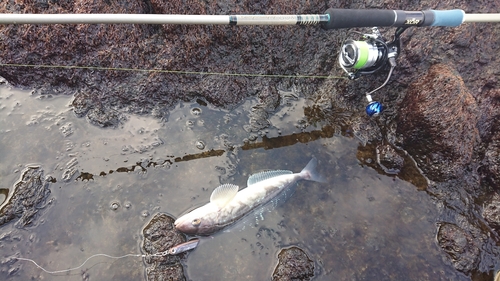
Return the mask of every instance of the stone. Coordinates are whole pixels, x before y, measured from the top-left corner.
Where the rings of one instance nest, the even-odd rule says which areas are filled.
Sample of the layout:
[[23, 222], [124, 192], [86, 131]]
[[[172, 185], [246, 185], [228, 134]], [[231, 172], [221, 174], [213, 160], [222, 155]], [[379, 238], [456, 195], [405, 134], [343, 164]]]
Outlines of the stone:
[[400, 114], [398, 120], [397, 133], [401, 136], [403, 148], [411, 154], [424, 173], [432, 180], [440, 182], [461, 176], [465, 166], [472, 160], [474, 148], [480, 141], [478, 129], [476, 125], [479, 118], [478, 106], [458, 73], [449, 65], [437, 64], [430, 67], [428, 73], [411, 84], [402, 104], [401, 111], [406, 114]]
[[282, 249], [278, 255], [278, 264], [275, 269], [272, 276], [272, 281], [288, 281], [286, 280], [304, 281], [311, 280], [314, 276], [314, 263], [307, 255], [303, 250], [298, 247], [294, 246], [293, 247]]
[[41, 212], [52, 202], [46, 200], [50, 194], [49, 183], [44, 180], [44, 173], [42, 168], [33, 166], [25, 169], [22, 173], [21, 179], [19, 180], [9, 192], [13, 192], [4, 203], [0, 210], [0, 226], [1, 226], [16, 219], [16, 227], [22, 228], [29, 226], [36, 225], [36, 218], [40, 212]]
[[468, 275], [477, 265], [479, 257], [479, 248], [475, 245], [473, 237], [455, 224], [447, 223], [442, 222], [439, 227], [437, 236], [438, 244], [449, 257], [454, 267], [458, 270]]
[[494, 194], [490, 199], [486, 201], [483, 208], [482, 215], [486, 221], [487, 221], [489, 226], [493, 229], [500, 235], [500, 195], [496, 194]]
[[174, 224], [175, 219], [174, 219], [166, 214], [159, 213], [154, 215], [150, 221], [142, 231], [144, 239], [142, 245], [142, 250], [148, 255], [145, 259], [147, 280], [162, 281], [181, 281], [186, 280], [181, 262], [181, 259], [185, 258], [187, 253], [176, 255], [154, 256], [155, 254], [162, 253], [176, 245], [186, 242], [186, 236], [175, 229]]

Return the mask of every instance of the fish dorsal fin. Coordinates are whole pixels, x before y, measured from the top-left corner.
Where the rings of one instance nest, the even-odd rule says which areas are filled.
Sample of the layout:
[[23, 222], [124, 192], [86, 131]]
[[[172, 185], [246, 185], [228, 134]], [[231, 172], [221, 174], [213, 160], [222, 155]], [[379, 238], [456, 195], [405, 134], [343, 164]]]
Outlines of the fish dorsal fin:
[[210, 202], [215, 204], [220, 208], [222, 208], [235, 197], [238, 192], [239, 188], [237, 185], [231, 184], [223, 184], [216, 188], [212, 193], [210, 198]]
[[292, 174], [293, 173], [292, 171], [284, 170], [273, 170], [271, 171], [266, 171], [254, 174], [249, 177], [247, 182], [247, 186], [249, 186], [258, 182], [282, 175]]

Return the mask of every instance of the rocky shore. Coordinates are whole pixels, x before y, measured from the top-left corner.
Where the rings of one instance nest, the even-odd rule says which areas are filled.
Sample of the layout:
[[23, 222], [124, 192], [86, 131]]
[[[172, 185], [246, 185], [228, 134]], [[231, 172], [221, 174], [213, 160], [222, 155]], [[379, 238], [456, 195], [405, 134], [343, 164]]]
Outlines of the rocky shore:
[[[492, 23], [465, 23], [455, 28], [411, 28], [402, 35], [403, 50], [394, 74], [387, 86], [373, 95], [388, 108], [381, 116], [374, 118], [365, 117], [366, 100], [364, 94], [383, 83], [388, 70], [353, 81], [335, 78], [343, 74], [337, 64], [337, 51], [348, 30], [323, 30], [318, 27], [257, 27], [146, 25], [0, 25], [0, 75], [16, 87], [35, 89], [43, 95], [74, 95], [73, 106], [76, 114], [101, 127], [111, 127], [127, 121], [123, 113], [148, 114], [168, 120], [169, 109], [179, 101], [199, 99], [215, 106], [231, 108], [250, 96], [256, 96], [266, 105], [261, 109], [271, 116], [280, 98], [278, 91], [294, 89], [316, 103], [305, 110], [309, 124], [319, 120], [342, 134], [359, 138], [364, 155], [372, 155], [382, 167], [381, 173], [401, 175], [406, 172], [402, 160], [409, 156], [427, 180], [423, 189], [434, 198], [441, 213], [437, 233], [437, 242], [455, 268], [475, 280], [498, 266], [500, 211], [500, 151], [500, 61], [496, 56], [500, 51], [500, 25]], [[462, 1], [382, 1], [307, 1], [297, 2], [248, 0], [235, 2], [189, 0], [159, 1], [120, 1], [44, 0], [36, 1], [11, 0], [0, 3], [0, 13], [106, 13], [181, 14], [309, 14], [323, 13], [329, 7], [415, 10], [436, 9], [462, 9], [467, 13], [491, 13], [500, 11], [500, 3], [486, 0]], [[393, 29], [381, 29], [386, 38], [391, 38]], [[273, 75], [318, 76], [309, 78], [273, 76]], [[263, 123], [254, 130], [264, 129], [267, 123]], [[329, 74], [331, 79], [320, 78]]]

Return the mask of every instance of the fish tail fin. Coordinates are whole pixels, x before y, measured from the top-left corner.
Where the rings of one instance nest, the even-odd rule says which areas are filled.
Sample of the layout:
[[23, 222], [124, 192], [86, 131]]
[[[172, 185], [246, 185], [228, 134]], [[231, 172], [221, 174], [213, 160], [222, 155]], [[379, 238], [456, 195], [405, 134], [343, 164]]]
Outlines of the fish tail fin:
[[300, 173], [303, 177], [303, 178], [307, 180], [325, 183], [327, 181], [326, 180], [322, 175], [318, 173], [316, 169], [318, 162], [318, 161], [314, 156]]

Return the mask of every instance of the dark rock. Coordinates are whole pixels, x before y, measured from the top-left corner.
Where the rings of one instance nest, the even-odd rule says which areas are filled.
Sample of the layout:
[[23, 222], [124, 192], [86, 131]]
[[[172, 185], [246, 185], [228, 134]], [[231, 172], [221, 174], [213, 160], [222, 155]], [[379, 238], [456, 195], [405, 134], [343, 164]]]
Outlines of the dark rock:
[[437, 181], [442, 181], [460, 176], [465, 166], [471, 161], [474, 148], [479, 142], [479, 132], [476, 126], [479, 116], [478, 108], [474, 98], [470, 93], [459, 74], [448, 65], [436, 64], [429, 68], [428, 73], [410, 85], [401, 109], [406, 114], [400, 114], [398, 122], [397, 132], [401, 135], [403, 148], [413, 156], [419, 166], [430, 179]]
[[489, 225], [491, 227], [500, 235], [500, 195], [496, 194], [493, 196], [486, 202], [485, 203], [483, 208], [482, 215]]
[[15, 226], [21, 228], [35, 224], [35, 218], [47, 205], [46, 200], [50, 193], [49, 183], [44, 180], [43, 171], [40, 167], [27, 167], [22, 173], [21, 179], [14, 186], [10, 192], [13, 192], [12, 196], [5, 202], [0, 210], [0, 226], [17, 219]]
[[103, 108], [93, 108], [87, 112], [87, 117], [90, 123], [97, 126], [102, 127], [117, 127], [120, 123], [127, 119], [123, 115], [116, 111], [108, 109], [106, 110]]
[[[15, 86], [40, 89], [42, 94], [75, 94], [75, 112], [80, 116], [87, 115], [91, 122], [100, 126], [113, 126], [122, 119], [116, 116], [105, 116], [112, 109], [115, 115], [127, 112], [142, 114], [147, 113], [167, 113], [164, 109], [173, 106], [179, 101], [201, 98], [216, 106], [229, 106], [239, 103], [246, 97], [264, 92], [276, 95], [277, 84], [283, 81], [293, 81], [293, 78], [271, 79], [257, 75], [294, 75], [298, 73], [317, 75], [328, 73], [334, 66], [331, 48], [326, 48], [336, 38], [319, 28], [264, 26], [229, 26], [133, 25], [129, 24], [111, 25], [4, 25], [0, 27], [0, 36], [11, 39], [0, 41], [2, 52], [1, 63], [12, 64], [56, 66], [52, 68], [5, 66], [0, 69], [0, 74]], [[51, 2], [41, 6], [36, 4], [12, 5], [5, 2], [0, 5], [0, 13], [101, 13], [210, 14], [267, 13], [271, 11], [285, 14], [306, 13], [315, 13], [326, 10], [326, 3], [318, 1], [291, 4], [287, 2], [259, 3], [250, 0], [224, 5], [216, 2], [151, 0], [153, 1]], [[314, 87], [320, 80], [312, 80], [309, 84]], [[66, 68], [70, 65], [84, 67]], [[233, 75], [220, 75], [220, 73], [237, 74]], [[98, 108], [94, 113], [91, 108]]]
[[488, 145], [486, 149], [485, 154], [484, 160], [485, 167], [481, 169], [482, 172], [485, 178], [485, 182], [489, 183], [490, 185], [498, 191], [500, 191], [500, 131], [498, 131], [494, 138]]
[[461, 228], [454, 224], [448, 223], [441, 223], [438, 231], [437, 238], [439, 246], [447, 253], [454, 267], [458, 270], [468, 275], [477, 265], [479, 257], [479, 249], [477, 245], [475, 245], [473, 237]]
[[385, 173], [390, 174], [398, 174], [403, 166], [404, 162], [404, 158], [400, 155], [398, 153], [392, 146], [388, 145], [379, 145], [376, 150], [377, 150], [377, 162], [384, 171]]
[[481, 115], [479, 128], [484, 148], [484, 157], [479, 170], [483, 177], [484, 182], [490, 185], [498, 191], [500, 191], [500, 113], [498, 109], [500, 108], [500, 89], [494, 88], [494, 84], [489, 84], [483, 90], [481, 94], [482, 99], [479, 105], [481, 111]]
[[278, 255], [278, 264], [273, 272], [272, 281], [280, 281], [293, 280], [300, 281], [311, 280], [314, 275], [314, 262], [310, 260], [306, 253], [301, 249], [294, 246], [286, 249], [282, 249]]
[[164, 252], [172, 247], [181, 243], [186, 242], [186, 238], [183, 234], [176, 230], [173, 224], [175, 220], [171, 217], [165, 214], [156, 214], [143, 230], [143, 239], [142, 250], [148, 255], [145, 260], [147, 265], [146, 272], [147, 280], [163, 281], [166, 280], [185, 280], [183, 269], [181, 264], [181, 260], [186, 254], [177, 255], [155, 256], [155, 254]]

